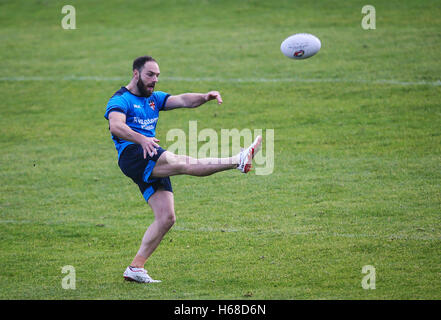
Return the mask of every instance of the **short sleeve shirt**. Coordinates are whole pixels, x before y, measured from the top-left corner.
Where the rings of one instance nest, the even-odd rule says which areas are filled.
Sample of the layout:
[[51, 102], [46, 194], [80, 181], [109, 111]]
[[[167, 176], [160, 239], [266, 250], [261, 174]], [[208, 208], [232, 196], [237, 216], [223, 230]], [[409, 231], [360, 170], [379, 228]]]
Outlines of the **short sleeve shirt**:
[[[170, 95], [167, 93], [159, 91], [154, 91], [150, 97], [143, 97], [134, 95], [126, 87], [122, 87], [109, 99], [104, 116], [108, 121], [109, 114], [114, 111], [124, 113], [126, 116], [126, 124], [133, 130], [148, 137], [155, 137], [156, 133], [155, 131], [159, 115], [159, 111], [163, 110], [167, 100]], [[118, 152], [118, 158], [127, 146], [133, 143], [112, 135], [112, 139]]]

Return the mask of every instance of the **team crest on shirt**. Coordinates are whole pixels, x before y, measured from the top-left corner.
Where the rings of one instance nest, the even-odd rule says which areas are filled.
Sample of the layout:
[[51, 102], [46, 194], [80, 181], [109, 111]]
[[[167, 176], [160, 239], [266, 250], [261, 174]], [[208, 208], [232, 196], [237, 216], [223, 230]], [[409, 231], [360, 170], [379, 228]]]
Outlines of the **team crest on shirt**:
[[149, 104], [150, 108], [154, 111], [155, 111], [155, 105], [154, 101], [151, 101]]
[[134, 106], [133, 104], [134, 108], [141, 108], [141, 106], [139, 105], [134, 104]]

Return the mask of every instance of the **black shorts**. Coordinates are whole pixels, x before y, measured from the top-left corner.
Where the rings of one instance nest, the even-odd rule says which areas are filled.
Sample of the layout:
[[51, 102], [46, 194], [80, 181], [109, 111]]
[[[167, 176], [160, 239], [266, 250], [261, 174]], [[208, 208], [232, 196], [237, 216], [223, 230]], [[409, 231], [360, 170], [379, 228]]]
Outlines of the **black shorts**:
[[118, 164], [122, 172], [133, 180], [138, 186], [143, 196], [147, 202], [153, 193], [162, 188], [168, 191], [173, 192], [170, 179], [169, 177], [159, 178], [152, 178], [151, 174], [156, 163], [162, 153], [167, 151], [161, 147], [157, 148], [157, 154], [151, 157], [148, 154], [145, 160], [142, 147], [138, 144], [131, 144], [123, 150], [119, 158]]

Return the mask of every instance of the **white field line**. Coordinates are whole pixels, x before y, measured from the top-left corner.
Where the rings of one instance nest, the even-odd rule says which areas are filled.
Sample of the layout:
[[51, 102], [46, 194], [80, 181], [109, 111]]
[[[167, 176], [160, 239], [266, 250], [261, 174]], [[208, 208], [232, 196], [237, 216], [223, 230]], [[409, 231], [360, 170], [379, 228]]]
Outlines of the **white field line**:
[[258, 235], [263, 234], [278, 234], [283, 235], [306, 236], [311, 236], [309, 235], [318, 236], [328, 237], [347, 238], [369, 238], [389, 240], [407, 240], [430, 241], [440, 241], [441, 237], [425, 236], [392, 235], [359, 234], [341, 233], [322, 231], [298, 231], [266, 230], [259, 230], [255, 231], [235, 229], [231, 229], [225, 228], [215, 229], [210, 227], [194, 228], [190, 228], [178, 226], [174, 226], [172, 230], [180, 231], [197, 232], [233, 232], [246, 233]]
[[[386, 234], [382, 235], [370, 234], [365, 234], [361, 233], [357, 234], [344, 233], [340, 233], [329, 231], [301, 231], [267, 230], [250, 230], [230, 228], [216, 228], [210, 227], [190, 228], [183, 226], [176, 225], [171, 229], [175, 231], [194, 232], [214, 232], [219, 233], [223, 232], [234, 233], [242, 233], [258, 235], [271, 234], [285, 235], [302, 236], [320, 236], [325, 237], [348, 238], [368, 238], [390, 240], [402, 240], [431, 241], [441, 241], [441, 237], [433, 236], [422, 236], [406, 235]], [[50, 221], [40, 222], [29, 220], [0, 219], [0, 224], [31, 224], [54, 225], [65, 225], [66, 223], [62, 221]], [[81, 222], [80, 225], [90, 225], [86, 222]], [[108, 227], [112, 227], [112, 225], [105, 224]]]
[[[422, 85], [441, 86], [441, 80], [431, 81], [408, 81], [389, 79], [366, 80], [362, 79], [351, 79], [329, 78], [272, 78], [227, 78], [205, 77], [200, 78], [174, 77], [161, 77], [161, 81], [192, 82], [213, 82], [236, 83], [291, 83], [295, 82], [304, 83], [348, 83], [371, 84], [384, 84], [406, 86]], [[0, 77], [0, 81], [22, 82], [25, 81], [127, 81], [131, 80], [127, 77], [110, 77], [88, 76], [76, 76], [54, 77], [31, 77], [23, 76], [21, 77]]]

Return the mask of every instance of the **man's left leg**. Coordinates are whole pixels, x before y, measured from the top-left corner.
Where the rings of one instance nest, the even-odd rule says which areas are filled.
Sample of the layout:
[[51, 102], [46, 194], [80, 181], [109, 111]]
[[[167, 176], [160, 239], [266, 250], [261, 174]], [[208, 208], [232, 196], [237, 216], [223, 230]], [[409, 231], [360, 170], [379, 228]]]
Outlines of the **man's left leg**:
[[197, 159], [187, 156], [174, 154], [168, 151], [164, 151], [156, 162], [152, 172], [151, 176], [157, 178], [178, 175], [207, 176], [218, 172], [238, 168], [241, 172], [246, 173], [251, 169], [251, 162], [254, 156], [259, 150], [262, 140], [262, 136], [257, 136], [254, 142], [246, 149], [245, 149], [235, 156], [228, 158], [209, 158]]

